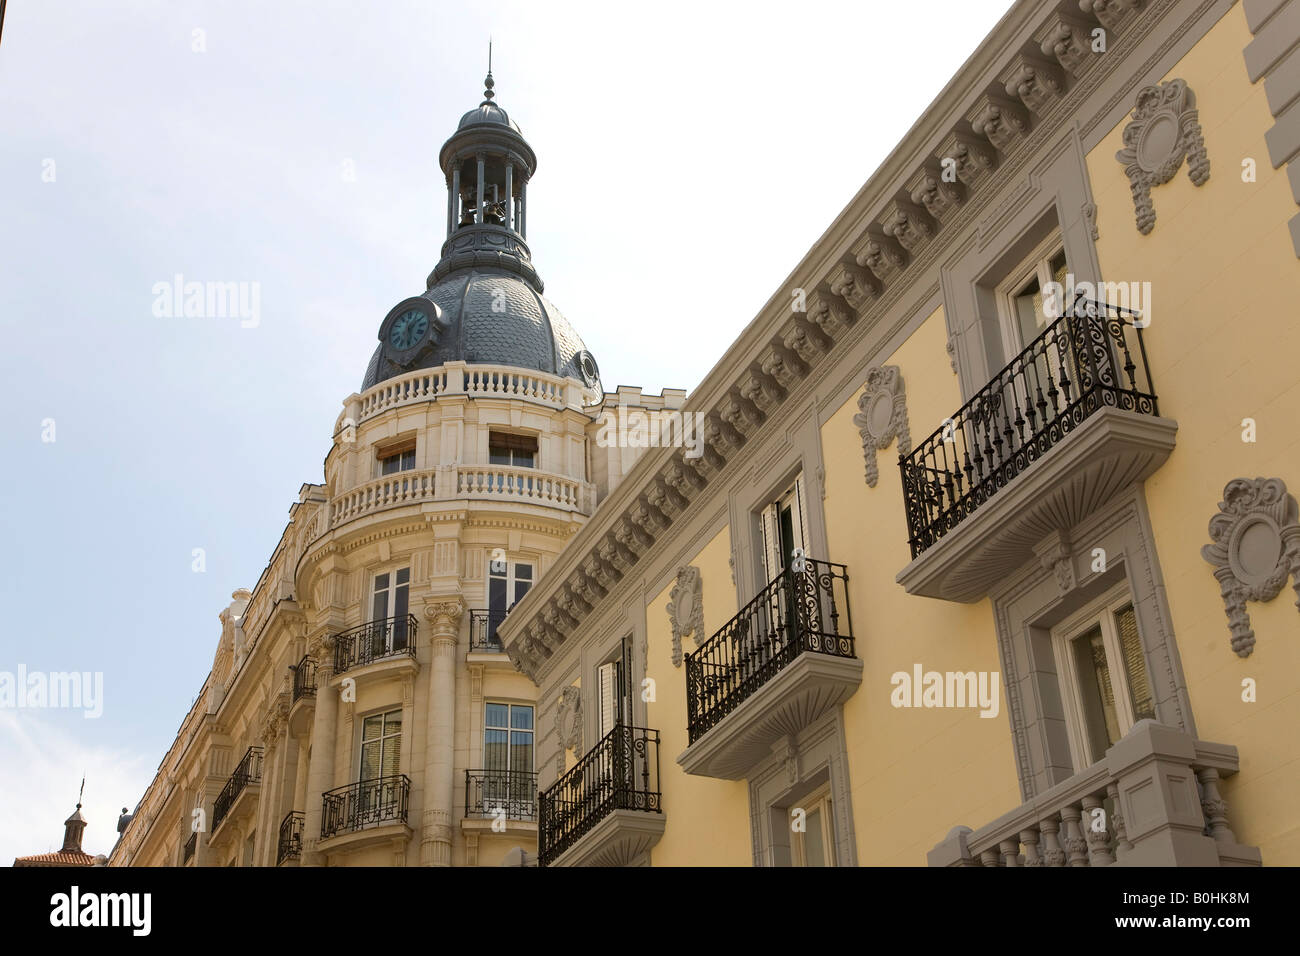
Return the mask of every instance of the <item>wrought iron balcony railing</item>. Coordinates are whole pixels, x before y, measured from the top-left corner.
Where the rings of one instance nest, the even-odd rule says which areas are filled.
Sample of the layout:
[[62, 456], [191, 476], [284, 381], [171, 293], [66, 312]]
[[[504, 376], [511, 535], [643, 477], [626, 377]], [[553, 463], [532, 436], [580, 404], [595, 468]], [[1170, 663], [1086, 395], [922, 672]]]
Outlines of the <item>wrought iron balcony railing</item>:
[[261, 781], [263, 749], [255, 746], [249, 748], [219, 794], [214, 802], [213, 810], [212, 831], [215, 832], [247, 785]]
[[471, 611], [470, 650], [503, 653], [503, 648], [496, 630], [504, 620], [507, 612], [503, 610], [493, 610], [477, 609]]
[[316, 692], [315, 682], [316, 672], [316, 661], [306, 654], [297, 664], [293, 666], [294, 673], [292, 695], [292, 701], [296, 702], [303, 697], [315, 696]]
[[948, 420], [900, 462], [912, 557], [916, 558], [1056, 445], [1094, 413], [1108, 407], [1153, 416], [1159, 415], [1140, 327], [1130, 311], [1086, 300], [1078, 300]]
[[536, 821], [537, 817], [537, 774], [532, 772], [501, 770], [466, 770], [465, 793], [465, 815], [469, 818], [499, 818], [503, 812], [506, 820]]
[[379, 826], [389, 823], [406, 821], [409, 801], [410, 781], [403, 773], [368, 780], [327, 791], [322, 796], [321, 838], [326, 839], [336, 835]]
[[279, 829], [277, 852], [277, 866], [288, 860], [300, 858], [305, 821], [305, 813], [298, 811], [290, 811], [281, 822]]
[[855, 655], [847, 590], [846, 566], [796, 556], [789, 567], [765, 586], [762, 591], [712, 637], [685, 657], [689, 743], [694, 743], [805, 651], [852, 659]]
[[662, 813], [659, 773], [659, 731], [618, 724], [571, 768], [538, 798], [539, 865], [546, 866], [553, 862], [604, 818], [617, 809]]
[[196, 851], [197, 841], [197, 831], [192, 831], [191, 835], [184, 845], [183, 858], [183, 865], [188, 864], [194, 857]]
[[384, 659], [405, 656], [415, 657], [417, 621], [414, 615], [409, 614], [369, 622], [341, 633], [335, 636], [335, 674], [342, 673], [350, 669]]

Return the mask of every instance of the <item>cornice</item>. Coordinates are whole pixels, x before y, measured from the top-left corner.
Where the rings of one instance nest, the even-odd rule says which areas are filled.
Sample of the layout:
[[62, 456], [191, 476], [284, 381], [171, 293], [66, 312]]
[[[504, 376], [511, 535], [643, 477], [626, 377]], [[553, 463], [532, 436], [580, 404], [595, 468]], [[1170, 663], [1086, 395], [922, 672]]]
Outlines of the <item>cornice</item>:
[[[791, 394], [807, 392], [812, 372], [838, 344], [840, 354], [868, 334], [915, 285], [942, 252], [995, 202], [1005, 203], [1002, 192], [1110, 74], [1125, 65], [1129, 48], [1179, 5], [1177, 0], [1155, 0], [1125, 23], [1108, 23], [1108, 53], [1093, 54], [1085, 41], [1101, 22], [1066, 0], [1053, 4], [1021, 0], [1000, 22], [897, 147], [710, 372], [682, 410], [705, 412], [705, 454], [688, 460], [680, 449], [649, 449], [571, 543], [548, 576], [555, 585], [530, 591], [501, 626], [502, 639], [515, 666], [535, 680], [546, 662], [600, 600], [653, 550], [656, 539], [712, 481], [732, 471], [730, 465]], [[949, 142], [960, 144], [956, 189], [938, 197], [929, 194], [933, 169], [946, 158], [935, 151]], [[1022, 70], [1031, 42], [1039, 48], [1031, 59], [1048, 84], [1026, 83]], [[1166, 51], [1215, 1], [1206, 0], [1162, 46]], [[790, 288], [807, 289], [807, 312], [790, 313]], [[912, 317], [898, 317], [895, 329]], [[1008, 79], [997, 86], [999, 71]]]

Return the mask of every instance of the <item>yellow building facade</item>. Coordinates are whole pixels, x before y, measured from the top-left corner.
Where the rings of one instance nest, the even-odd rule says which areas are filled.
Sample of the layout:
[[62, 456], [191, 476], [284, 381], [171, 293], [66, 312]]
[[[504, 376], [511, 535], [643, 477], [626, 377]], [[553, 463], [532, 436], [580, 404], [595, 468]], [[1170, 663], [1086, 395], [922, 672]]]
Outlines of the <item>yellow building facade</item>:
[[681, 407], [704, 442], [676, 441], [669, 426], [642, 456], [501, 626], [506, 653], [538, 685], [539, 852], [542, 865], [1292, 865], [1300, 863], [1296, 721], [1300, 700], [1299, 443], [1287, 417], [1300, 391], [1294, 306], [1300, 291], [1300, 165], [1287, 166], [1300, 147], [1300, 5], [1290, 0], [1026, 0], [1018, 1]]

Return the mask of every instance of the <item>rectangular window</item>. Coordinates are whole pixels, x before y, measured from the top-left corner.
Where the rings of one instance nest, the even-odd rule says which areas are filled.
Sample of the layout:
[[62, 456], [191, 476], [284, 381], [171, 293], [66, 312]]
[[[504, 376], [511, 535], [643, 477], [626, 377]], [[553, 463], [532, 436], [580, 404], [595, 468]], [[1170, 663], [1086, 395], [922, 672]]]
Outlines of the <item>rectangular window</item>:
[[1156, 717], [1152, 688], [1145, 663], [1132, 597], [1122, 590], [1076, 616], [1053, 633], [1058, 667], [1068, 711], [1067, 721], [1076, 772], [1097, 762], [1139, 720]]
[[631, 675], [631, 638], [623, 638], [618, 657], [597, 666], [598, 721], [597, 732], [598, 738], [602, 738], [618, 724], [632, 725]]
[[536, 436], [491, 431], [489, 435], [489, 464], [532, 468], [537, 467], [538, 442]]
[[375, 575], [369, 639], [375, 643], [372, 653], [376, 656], [407, 648], [408, 630], [410, 567]]
[[413, 437], [405, 440], [391, 441], [376, 448], [379, 475], [380, 477], [415, 469], [415, 461], [416, 443]]
[[794, 829], [792, 833], [791, 862], [795, 867], [835, 867], [834, 853], [833, 822], [829, 789], [824, 788], [802, 802], [804, 813], [802, 830]]
[[534, 767], [534, 708], [530, 705], [489, 702], [485, 706], [484, 757], [484, 768], [489, 770], [531, 773]]
[[804, 481], [801, 474], [775, 499], [760, 511], [760, 526], [763, 542], [764, 567], [765, 583], [774, 579], [788, 566], [791, 555], [796, 549], [805, 549]]
[[368, 716], [363, 720], [359, 774], [358, 781], [365, 781], [400, 773], [400, 757], [402, 722], [402, 713], [399, 708], [385, 713]]

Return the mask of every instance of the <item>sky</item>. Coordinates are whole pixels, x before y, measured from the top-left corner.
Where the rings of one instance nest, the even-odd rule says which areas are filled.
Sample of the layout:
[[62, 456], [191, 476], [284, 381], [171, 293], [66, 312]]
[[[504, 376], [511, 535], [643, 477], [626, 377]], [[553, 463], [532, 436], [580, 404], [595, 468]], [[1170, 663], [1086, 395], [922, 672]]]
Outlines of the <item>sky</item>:
[[[402, 299], [421, 292], [444, 239], [446, 194], [436, 155], [462, 114], [480, 103], [490, 36], [497, 101], [520, 126], [540, 159], [529, 189], [529, 244], [546, 289], [599, 361], [604, 385], [694, 388], [997, 22], [1010, 0], [931, 0], [923, 10], [888, 2], [494, 3], [193, 0], [91, 2], [8, 0], [0, 46], [0, 373], [8, 406], [0, 421], [0, 596], [9, 610], [0, 624], [0, 860], [57, 849], [84, 774], [87, 852], [109, 852], [119, 810], [138, 803], [210, 668], [231, 591], [255, 584], [283, 530], [302, 482], [318, 482], [342, 400], [358, 389], [382, 319]], [[159, 301], [177, 280], [243, 284], [249, 309], [226, 317], [168, 316]], [[21, 674], [81, 673], [103, 682], [99, 699], [57, 708], [3, 693]]]

